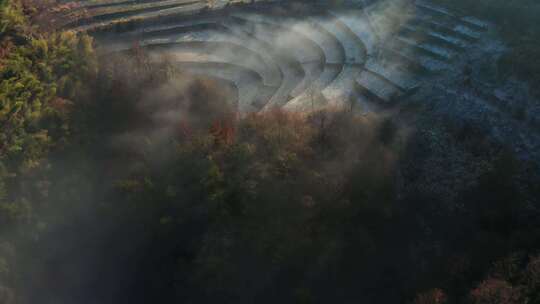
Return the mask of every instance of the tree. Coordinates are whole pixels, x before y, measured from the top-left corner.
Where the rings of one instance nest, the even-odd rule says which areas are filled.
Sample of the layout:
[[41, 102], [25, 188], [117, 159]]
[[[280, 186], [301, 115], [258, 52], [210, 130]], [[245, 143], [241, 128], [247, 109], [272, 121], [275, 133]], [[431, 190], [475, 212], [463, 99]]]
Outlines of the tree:
[[488, 279], [480, 283], [477, 288], [471, 291], [470, 295], [473, 303], [476, 304], [515, 304], [522, 303], [523, 300], [519, 289], [515, 288], [507, 282], [503, 280], [494, 278], [488, 278]]

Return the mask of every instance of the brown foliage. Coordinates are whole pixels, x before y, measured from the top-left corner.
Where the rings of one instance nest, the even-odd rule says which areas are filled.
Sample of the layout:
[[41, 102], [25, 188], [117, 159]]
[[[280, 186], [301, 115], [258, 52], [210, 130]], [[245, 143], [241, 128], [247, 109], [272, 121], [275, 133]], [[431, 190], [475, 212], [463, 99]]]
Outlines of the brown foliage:
[[213, 136], [217, 144], [231, 145], [234, 141], [236, 132], [233, 121], [226, 119], [222, 120], [216, 120], [210, 128], [210, 132]]
[[446, 294], [440, 289], [437, 288], [418, 294], [414, 302], [414, 304], [442, 304], [447, 303], [447, 298]]
[[39, 29], [44, 32], [51, 32], [59, 29], [75, 20], [80, 18], [86, 14], [85, 10], [81, 8], [78, 2], [59, 3], [57, 0], [23, 0], [22, 2], [25, 13], [29, 18], [30, 23], [38, 26]]
[[515, 288], [508, 282], [500, 279], [488, 278], [488, 279], [480, 283], [477, 288], [471, 291], [470, 295], [473, 303], [476, 304], [514, 304], [523, 303], [520, 301], [521, 297], [519, 289]]
[[51, 108], [52, 108], [59, 113], [64, 115], [68, 114], [71, 110], [73, 106], [73, 102], [70, 101], [66, 99], [58, 97], [55, 97], [50, 103]]

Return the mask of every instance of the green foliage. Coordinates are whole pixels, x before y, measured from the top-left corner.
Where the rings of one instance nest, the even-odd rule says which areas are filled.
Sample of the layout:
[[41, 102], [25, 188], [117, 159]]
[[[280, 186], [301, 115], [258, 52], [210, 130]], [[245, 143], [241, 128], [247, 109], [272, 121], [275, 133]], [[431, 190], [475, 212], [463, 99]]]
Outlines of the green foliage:
[[531, 258], [525, 267], [520, 255], [497, 262], [492, 279], [486, 275], [492, 263], [517, 249], [532, 253], [537, 247], [537, 195], [523, 187], [522, 180], [535, 185], [538, 178], [525, 174], [520, 161], [497, 148], [475, 127], [445, 133], [430, 124], [429, 130], [418, 130], [406, 141], [397, 122], [379, 117], [336, 111], [296, 114], [276, 110], [236, 117], [221, 87], [209, 79], [194, 80], [164, 64], [153, 65], [141, 49], [96, 64], [91, 38], [73, 33], [39, 33], [26, 26], [24, 19], [17, 19], [17, 8], [12, 6], [3, 39], [10, 35], [11, 46], [0, 64], [0, 262], [0, 303], [101, 303], [393, 303], [437, 304], [515, 300], [516, 295], [538, 302], [538, 260]]
[[8, 35], [16, 35], [22, 31], [26, 25], [27, 19], [23, 13], [22, 6], [18, 1], [8, 0], [3, 0], [0, 4], [0, 40], [5, 38]]
[[[189, 283], [209, 294], [210, 299], [220, 294], [236, 297], [248, 298], [262, 291], [266, 285], [278, 280], [280, 271], [312, 271], [315, 277], [325, 277], [328, 268], [339, 266], [337, 258], [345, 247], [359, 254], [371, 245], [369, 229], [363, 226], [363, 220], [369, 218], [388, 218], [393, 190], [392, 174], [386, 168], [393, 167], [395, 149], [388, 141], [382, 142], [373, 127], [379, 125], [378, 121], [344, 112], [320, 112], [307, 117], [278, 110], [264, 114], [250, 115], [237, 121], [229, 132], [226, 123], [189, 137], [181, 139], [175, 144], [177, 152], [169, 163], [167, 173], [155, 172], [150, 167], [137, 169], [131, 178], [119, 184], [126, 202], [118, 208], [126, 214], [132, 214], [144, 227], [156, 227], [157, 238], [169, 243], [171, 235], [179, 241], [182, 235], [190, 235], [188, 222], [195, 220], [207, 223], [203, 233], [196, 237], [202, 240], [194, 249]], [[289, 296], [305, 302], [313, 298], [304, 286]], [[349, 229], [361, 231], [367, 238], [356, 235], [343, 237]], [[378, 151], [372, 155], [358, 146], [369, 146]], [[255, 273], [266, 275], [264, 280], [252, 280]]]
[[23, 263], [17, 263], [8, 247], [21, 248], [40, 237], [48, 220], [44, 215], [43, 202], [47, 199], [51, 177], [44, 177], [51, 164], [49, 153], [52, 148], [60, 148], [66, 146], [72, 131], [73, 125], [72, 117], [74, 101], [83, 101], [84, 86], [95, 77], [97, 65], [91, 38], [86, 35], [69, 32], [42, 32], [29, 22], [29, 16], [25, 15], [26, 11], [31, 11], [30, 3], [25, 3], [24, 11], [22, 4], [15, 0], [7, 0], [0, 3], [0, 216], [0, 303], [19, 303], [20, 295], [17, 291], [17, 277], [25, 267]]
[[51, 135], [57, 141], [69, 131], [68, 113], [70, 109], [70, 102], [81, 89], [83, 83], [92, 78], [96, 71], [95, 55], [92, 46], [92, 39], [85, 35], [80, 35], [70, 32], [43, 34], [21, 33], [18, 27], [25, 27], [25, 19], [6, 16], [20, 14], [17, 3], [10, 3], [3, 9], [6, 19], [2, 18], [6, 23], [4, 27], [11, 29], [3, 33], [13, 35], [24, 35], [26, 39], [11, 49], [5, 58], [0, 59], [0, 125], [3, 131], [0, 135], [0, 158], [8, 157], [17, 159], [26, 168], [32, 168], [39, 162], [39, 158], [47, 151], [51, 141]]

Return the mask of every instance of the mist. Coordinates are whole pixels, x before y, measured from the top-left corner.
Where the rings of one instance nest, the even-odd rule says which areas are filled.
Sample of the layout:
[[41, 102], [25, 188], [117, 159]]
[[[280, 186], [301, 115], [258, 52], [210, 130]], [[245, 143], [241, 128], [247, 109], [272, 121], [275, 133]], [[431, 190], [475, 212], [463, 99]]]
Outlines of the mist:
[[540, 189], [537, 74], [538, 6], [531, 2], [418, 0], [342, 1], [130, 1], [98, 0], [71, 2], [8, 0], [0, 3], [0, 288], [1, 304], [238, 303], [394, 303], [433, 304], [536, 303], [540, 296], [538, 228]]

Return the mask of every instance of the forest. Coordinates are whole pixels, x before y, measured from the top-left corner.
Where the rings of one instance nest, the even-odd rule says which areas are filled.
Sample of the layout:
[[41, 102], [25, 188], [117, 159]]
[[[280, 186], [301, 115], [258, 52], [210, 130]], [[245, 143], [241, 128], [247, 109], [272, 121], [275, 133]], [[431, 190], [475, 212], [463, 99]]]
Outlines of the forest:
[[[97, 41], [88, 33], [64, 30], [54, 25], [64, 17], [61, 3], [36, 0], [1, 0], [0, 5], [0, 304], [238, 303], [326, 303], [505, 304], [540, 303], [540, 167], [533, 159], [522, 159], [512, 147], [491, 138], [487, 129], [473, 122], [429, 115], [430, 110], [415, 102], [384, 113], [361, 113], [353, 108], [327, 107], [302, 113], [275, 108], [253, 113], [238, 113], [234, 93], [218, 80], [191, 73], [165, 59], [156, 61], [140, 46], [109, 56], [99, 56]], [[499, 60], [500, 69], [538, 88], [540, 83], [540, 6], [534, 1], [483, 0], [474, 2], [436, 0], [458, 10], [471, 10], [495, 23], [511, 50]]]

